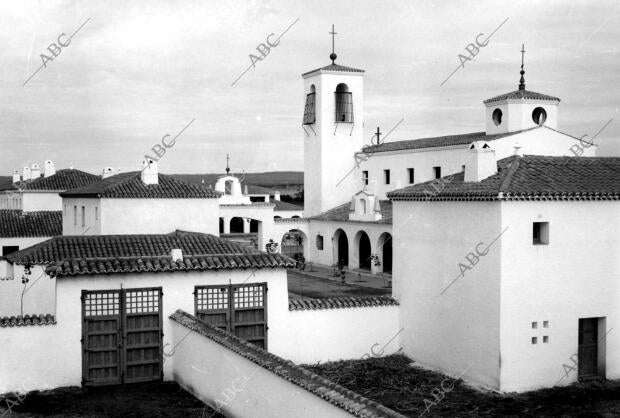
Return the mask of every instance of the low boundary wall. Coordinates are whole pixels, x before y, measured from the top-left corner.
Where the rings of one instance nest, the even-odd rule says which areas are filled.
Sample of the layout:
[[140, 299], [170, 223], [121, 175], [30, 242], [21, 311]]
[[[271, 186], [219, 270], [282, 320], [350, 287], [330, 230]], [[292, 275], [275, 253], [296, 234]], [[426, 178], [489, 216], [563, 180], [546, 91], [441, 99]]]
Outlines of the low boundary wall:
[[265, 417], [348, 417], [352, 416], [405, 418], [401, 414], [363, 397], [292, 363], [244, 341], [224, 331], [215, 328], [178, 309], [171, 317], [175, 354], [172, 358], [174, 379], [183, 387], [200, 399], [227, 416], [260, 418]]

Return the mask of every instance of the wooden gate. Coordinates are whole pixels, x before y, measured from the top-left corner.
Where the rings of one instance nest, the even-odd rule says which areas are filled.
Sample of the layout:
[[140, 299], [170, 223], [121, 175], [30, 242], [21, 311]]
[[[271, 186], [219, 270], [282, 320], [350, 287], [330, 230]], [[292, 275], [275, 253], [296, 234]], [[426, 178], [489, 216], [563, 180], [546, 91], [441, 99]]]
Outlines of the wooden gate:
[[158, 380], [162, 378], [162, 293], [161, 288], [143, 288], [95, 291], [82, 291], [82, 305], [83, 335], [82, 339], [83, 355], [83, 385], [94, 386]]
[[195, 313], [198, 318], [209, 324], [232, 333], [240, 338], [267, 350], [267, 333], [268, 329], [267, 318], [267, 283], [251, 283], [250, 284], [210, 286], [195, 286]]

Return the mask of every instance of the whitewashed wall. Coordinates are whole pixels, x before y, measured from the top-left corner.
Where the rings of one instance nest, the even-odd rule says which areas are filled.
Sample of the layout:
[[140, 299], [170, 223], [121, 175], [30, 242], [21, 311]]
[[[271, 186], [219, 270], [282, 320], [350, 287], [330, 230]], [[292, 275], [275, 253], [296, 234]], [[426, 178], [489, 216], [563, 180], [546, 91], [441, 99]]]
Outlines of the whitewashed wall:
[[204, 402], [219, 410], [227, 416], [260, 418], [283, 417], [351, 417], [347, 412], [256, 364], [238, 354], [195, 332], [191, 331], [175, 322], [168, 320], [172, 325], [173, 341], [179, 342], [183, 338], [183, 342], [178, 344], [174, 359], [173, 378], [183, 387]]
[[[501, 354], [502, 362], [501, 389], [505, 391], [523, 391], [557, 384], [569, 384], [577, 381], [577, 371], [572, 371], [566, 376], [563, 365], [574, 366], [570, 359], [578, 350], [578, 318], [606, 317], [605, 331], [599, 333], [600, 345], [605, 345], [607, 378], [620, 379], [620, 201], [550, 202], [506, 202], [502, 203], [502, 222], [510, 228], [504, 236], [501, 248], [502, 255], [501, 318]], [[549, 245], [532, 245], [532, 222], [549, 222]], [[538, 344], [531, 344], [531, 337], [538, 337]], [[532, 329], [531, 322], [538, 322], [538, 329]], [[543, 343], [543, 336], [549, 336], [549, 343]], [[544, 320], [549, 321], [549, 328], [543, 328]], [[602, 336], [611, 329], [606, 338]]]
[[25, 191], [22, 195], [22, 210], [27, 212], [34, 211], [60, 211], [62, 207], [62, 200], [58, 193], [59, 191], [46, 192], [30, 191]]
[[381, 356], [393, 354], [401, 348], [400, 337], [408, 330], [399, 328], [399, 306], [377, 306], [373, 307], [290, 311], [285, 321], [288, 330], [286, 339], [281, 342], [277, 347], [269, 350], [282, 357], [291, 360], [299, 364], [312, 364], [312, 363]]
[[[401, 334], [404, 353], [422, 365], [452, 374], [459, 375], [465, 371], [463, 378], [498, 390], [500, 382], [500, 268], [501, 240], [495, 243], [473, 268], [460, 278], [441, 296], [442, 290], [461, 273], [458, 263], [471, 264], [464, 259], [480, 242], [489, 243], [503, 230], [498, 202], [408, 202], [394, 201], [394, 242], [393, 293], [400, 303], [400, 324], [407, 329]], [[416, 219], [411, 219], [411, 214], [416, 214]]]
[[[268, 294], [269, 346], [278, 351], [287, 337], [288, 329], [276, 320], [288, 313], [286, 274], [285, 269], [263, 269], [255, 271], [254, 276], [250, 276], [251, 271], [237, 270], [232, 271], [159, 273], [95, 276], [64, 277], [57, 280], [56, 325], [15, 327], [0, 328], [0, 344], [3, 354], [0, 358], [0, 393], [16, 390], [21, 382], [25, 385], [24, 390], [39, 390], [81, 384], [82, 374], [82, 347], [80, 341], [82, 337], [81, 304], [80, 298], [82, 290], [98, 290], [163, 286], [164, 345], [167, 351], [172, 347], [171, 324], [166, 318], [179, 308], [194, 313], [194, 286], [215, 284], [268, 282]], [[174, 355], [164, 363], [164, 379], [172, 380], [172, 363], [176, 360]]]
[[3, 246], [18, 246], [20, 250], [27, 248], [36, 244], [47, 240], [52, 237], [0, 237], [0, 251]]
[[[55, 286], [56, 280], [51, 278], [44, 273], [41, 266], [33, 266], [29, 278], [29, 282], [24, 285], [21, 278], [24, 274], [24, 265], [10, 264], [4, 260], [0, 262], [0, 273], [1, 280], [0, 281], [0, 317], [5, 316], [16, 316], [21, 315], [22, 309], [24, 315], [54, 314], [55, 310]], [[4, 266], [8, 266], [9, 270], [7, 273]], [[7, 280], [7, 277], [12, 277], [12, 280]]]

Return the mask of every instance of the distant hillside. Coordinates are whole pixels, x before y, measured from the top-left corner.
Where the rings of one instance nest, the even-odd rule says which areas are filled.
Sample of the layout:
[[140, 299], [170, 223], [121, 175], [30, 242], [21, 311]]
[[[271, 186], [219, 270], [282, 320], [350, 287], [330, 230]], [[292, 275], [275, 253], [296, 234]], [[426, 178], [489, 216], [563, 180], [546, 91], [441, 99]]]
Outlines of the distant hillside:
[[[271, 189], [294, 189], [299, 187], [303, 187], [303, 172], [291, 171], [279, 171], [275, 172], [253, 173], [245, 173], [245, 179], [243, 183], [260, 186]], [[214, 185], [217, 180], [222, 174], [173, 174], [172, 176], [176, 178], [190, 183], [201, 184], [204, 179], [204, 184], [210, 184]], [[240, 178], [244, 175], [240, 173], [232, 173]]]
[[5, 190], [11, 188], [12, 184], [12, 176], [0, 176], [0, 190]]

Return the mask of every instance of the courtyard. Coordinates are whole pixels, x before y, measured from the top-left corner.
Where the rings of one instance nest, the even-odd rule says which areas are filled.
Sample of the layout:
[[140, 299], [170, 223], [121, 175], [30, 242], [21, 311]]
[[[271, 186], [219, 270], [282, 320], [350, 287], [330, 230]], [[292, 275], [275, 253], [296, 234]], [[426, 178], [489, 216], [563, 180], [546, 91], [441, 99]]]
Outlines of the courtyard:
[[391, 287], [386, 287], [386, 281], [378, 277], [373, 277], [369, 275], [363, 275], [352, 272], [346, 273], [345, 283], [342, 283], [340, 276], [335, 278], [332, 271], [322, 267], [314, 266], [311, 271], [300, 271], [296, 269], [288, 269], [287, 273], [289, 298], [328, 298], [350, 296], [375, 296], [386, 295], [391, 296]]

